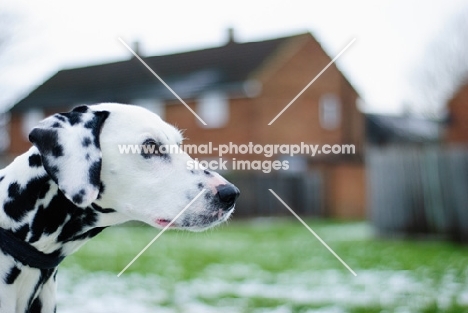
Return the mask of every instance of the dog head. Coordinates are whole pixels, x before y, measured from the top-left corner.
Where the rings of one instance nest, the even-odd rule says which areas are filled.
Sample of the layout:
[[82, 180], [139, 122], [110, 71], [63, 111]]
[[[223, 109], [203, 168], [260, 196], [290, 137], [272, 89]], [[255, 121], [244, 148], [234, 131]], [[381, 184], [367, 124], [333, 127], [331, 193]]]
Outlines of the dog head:
[[105, 103], [97, 105], [76, 107], [72, 112], [56, 114], [42, 121], [30, 134], [30, 140], [39, 150], [44, 168], [67, 198], [79, 207], [86, 207], [94, 203], [102, 207], [112, 208], [121, 214], [124, 220], [139, 220], [156, 227], [164, 227], [177, 217], [172, 227], [197, 231], [210, 227], [227, 220], [233, 211], [239, 190], [218, 174], [204, 169], [193, 170], [188, 167], [188, 162], [195, 162], [180, 149], [183, 138], [178, 130], [165, 122], [157, 115], [141, 107], [119, 104]]

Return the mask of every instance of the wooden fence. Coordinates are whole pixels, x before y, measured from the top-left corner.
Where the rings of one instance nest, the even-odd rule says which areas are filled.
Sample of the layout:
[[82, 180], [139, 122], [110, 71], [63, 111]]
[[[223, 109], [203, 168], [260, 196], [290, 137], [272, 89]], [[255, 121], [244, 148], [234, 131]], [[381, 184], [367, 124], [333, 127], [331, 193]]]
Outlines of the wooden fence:
[[468, 242], [468, 149], [460, 147], [443, 148], [439, 147], [391, 147], [387, 148], [372, 148], [368, 151], [366, 160], [368, 168], [368, 187], [370, 219], [380, 232], [385, 233], [416, 234], [435, 234], [449, 237], [458, 241]]
[[291, 214], [267, 189], [272, 189], [276, 193], [298, 214], [302, 216], [319, 216], [323, 215], [322, 178], [319, 172], [311, 172], [307, 173], [300, 173], [293, 175], [265, 175], [250, 173], [236, 173], [230, 176], [226, 176], [230, 181], [238, 186], [241, 191], [241, 195], [236, 206], [235, 217], [260, 217], [283, 216], [291, 216]]

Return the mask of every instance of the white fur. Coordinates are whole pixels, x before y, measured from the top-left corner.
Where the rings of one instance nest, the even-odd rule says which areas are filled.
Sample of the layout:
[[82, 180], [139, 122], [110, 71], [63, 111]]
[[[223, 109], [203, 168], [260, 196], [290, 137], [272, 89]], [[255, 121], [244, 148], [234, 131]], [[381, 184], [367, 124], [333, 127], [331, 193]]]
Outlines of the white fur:
[[[214, 186], [229, 183], [218, 174], [213, 172], [213, 176], [208, 177], [202, 173], [193, 174], [188, 169], [187, 162], [193, 159], [187, 154], [183, 152], [171, 154], [171, 162], [166, 162], [161, 158], [144, 159], [140, 154], [121, 154], [117, 146], [124, 144], [140, 145], [148, 138], [152, 138], [166, 145], [177, 145], [181, 143], [183, 138], [180, 132], [174, 127], [165, 122], [157, 115], [141, 107], [105, 103], [89, 107], [93, 110], [98, 111], [102, 110], [111, 112], [102, 129], [100, 139], [102, 159], [101, 179], [106, 187], [103, 198], [95, 202], [101, 206], [115, 209], [129, 220], [139, 220], [156, 227], [162, 227], [156, 221], [160, 219], [172, 220], [189, 202], [189, 198], [194, 198], [200, 191], [197, 187], [197, 183], [201, 181], [208, 187], [207, 193], [215, 193]], [[178, 220], [182, 220], [188, 215], [196, 215], [200, 213], [207, 213], [208, 204], [202, 195], [185, 212]], [[187, 228], [193, 231], [202, 230], [214, 225], [209, 224], [205, 225], [201, 224]], [[232, 212], [227, 212], [219, 222], [226, 220]], [[173, 224], [177, 228], [178, 222]]]

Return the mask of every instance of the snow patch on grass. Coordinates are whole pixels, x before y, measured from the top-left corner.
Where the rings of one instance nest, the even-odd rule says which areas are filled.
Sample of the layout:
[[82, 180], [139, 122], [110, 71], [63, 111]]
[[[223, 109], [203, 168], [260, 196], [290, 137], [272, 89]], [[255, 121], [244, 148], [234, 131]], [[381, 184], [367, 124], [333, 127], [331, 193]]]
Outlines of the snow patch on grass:
[[59, 289], [58, 294], [59, 312], [66, 313], [131, 312], [135, 313], [160, 312], [166, 313], [179, 312], [195, 313], [226, 312], [248, 312], [261, 313], [265, 312], [288, 313], [296, 311], [295, 307], [300, 306], [302, 312], [343, 313], [350, 312], [350, 308], [374, 307], [397, 312], [420, 312], [436, 304], [439, 309], [447, 308], [455, 302], [460, 306], [468, 306], [468, 285], [457, 281], [456, 277], [448, 271], [441, 282], [418, 278], [410, 271], [359, 270], [356, 278], [344, 270], [307, 271], [303, 272], [291, 271], [276, 273], [267, 272], [254, 265], [243, 264], [223, 265], [210, 265], [195, 279], [184, 281], [174, 281], [169, 278], [156, 275], [126, 274], [119, 278], [113, 273], [90, 273], [75, 269], [61, 270], [59, 274]]

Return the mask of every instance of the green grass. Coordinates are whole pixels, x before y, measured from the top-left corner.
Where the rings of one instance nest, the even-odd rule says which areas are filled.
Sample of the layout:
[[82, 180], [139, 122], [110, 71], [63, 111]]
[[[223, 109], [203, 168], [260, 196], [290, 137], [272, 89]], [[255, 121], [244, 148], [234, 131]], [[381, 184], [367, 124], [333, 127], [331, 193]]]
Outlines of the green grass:
[[[129, 268], [128, 272], [153, 273], [184, 279], [193, 278], [209, 264], [221, 264], [244, 263], [255, 264], [265, 271], [280, 272], [286, 269], [305, 270], [335, 269], [346, 270], [304, 227], [294, 220], [275, 220], [267, 223], [238, 222], [202, 233], [195, 233], [168, 231], [158, 240]], [[464, 273], [468, 264], [468, 248], [459, 245], [434, 241], [407, 241], [376, 239], [370, 236], [349, 234], [349, 240], [343, 232], [354, 229], [347, 224], [336, 222], [319, 222], [307, 223], [354, 269], [408, 270], [420, 272], [424, 276], [427, 270], [432, 277], [439, 277], [448, 269], [455, 270], [458, 275]], [[147, 227], [134, 227], [117, 227], [108, 229], [88, 243], [79, 251], [65, 260], [64, 266], [78, 265], [85, 270], [118, 272], [160, 231]], [[331, 226], [340, 235], [338, 239], [330, 231]], [[358, 223], [354, 223], [355, 229], [362, 231]], [[339, 224], [349, 227], [340, 231]]]
[[[458, 295], [466, 292], [467, 298], [468, 248], [446, 242], [375, 239], [368, 225], [360, 222], [320, 221], [306, 221], [358, 275], [357, 279], [298, 222], [292, 219], [269, 219], [234, 222], [204, 233], [193, 233], [169, 231], [159, 238], [122, 276], [141, 275], [155, 275], [165, 281], [165, 288], [172, 292], [181, 284], [194, 284], [200, 280], [209, 282], [220, 281], [235, 286], [236, 290], [210, 292], [202, 291], [195, 296], [196, 300], [210, 306], [218, 307], [224, 303], [233, 303], [240, 307], [239, 312], [249, 312], [261, 308], [269, 309], [286, 305], [291, 312], [306, 312], [310, 309], [331, 306], [341, 301], [341, 294], [352, 292], [356, 295], [339, 303], [345, 312], [357, 313], [370, 312], [390, 312], [399, 307], [410, 307], [409, 312], [464, 312], [468, 309]], [[71, 270], [78, 268], [85, 273], [104, 272], [117, 275], [131, 260], [159, 231], [148, 227], [127, 226], [108, 229], [85, 245], [80, 251], [66, 259], [62, 267]], [[264, 286], [250, 295], [241, 289], [252, 282]], [[301, 288], [283, 297], [274, 293], [277, 286], [286, 286], [284, 290]], [[168, 307], [177, 305], [173, 293], [168, 299], [163, 300], [158, 304]], [[323, 290], [337, 293], [331, 302], [327, 293], [320, 299], [313, 300], [315, 296]], [[439, 294], [448, 288], [452, 290], [442, 301]], [[356, 296], [363, 297], [364, 304], [352, 303]], [[310, 301], [307, 296], [307, 290], [311, 290]], [[391, 300], [386, 300], [388, 290]], [[297, 295], [306, 292], [302, 298]], [[267, 291], [263, 295], [262, 288]]]

